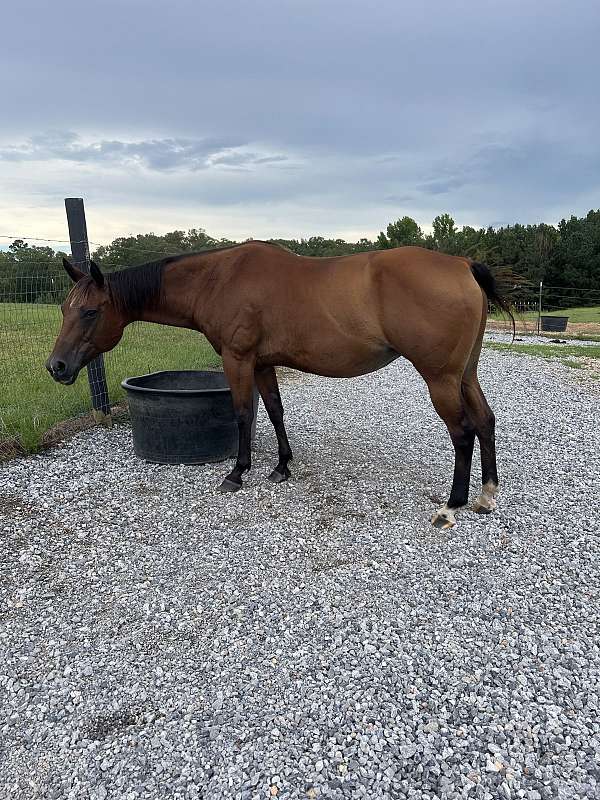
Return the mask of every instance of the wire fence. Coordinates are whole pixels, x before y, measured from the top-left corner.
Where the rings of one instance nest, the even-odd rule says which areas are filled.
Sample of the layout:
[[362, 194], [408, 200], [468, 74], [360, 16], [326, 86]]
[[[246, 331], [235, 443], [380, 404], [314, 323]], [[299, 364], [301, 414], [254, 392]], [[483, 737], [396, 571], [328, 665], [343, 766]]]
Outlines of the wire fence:
[[[530, 289], [526, 289], [511, 297], [511, 302], [515, 316], [516, 333], [549, 335], [559, 333], [567, 337], [584, 339], [588, 337], [600, 337], [600, 292], [572, 287], [543, 286], [535, 293]], [[512, 329], [512, 321], [505, 316], [497, 313], [489, 307], [488, 329]], [[560, 322], [556, 317], [563, 318]]]
[[[68, 432], [93, 424], [91, 413], [94, 398], [90, 394], [90, 386], [83, 371], [74, 385], [68, 387], [54, 383], [44, 366], [61, 326], [60, 306], [71, 285], [66, 275], [51, 275], [40, 273], [36, 275], [3, 275], [0, 284], [0, 460], [56, 440]], [[120, 344], [104, 357], [109, 398], [113, 410], [125, 407], [121, 381], [126, 377], [164, 369], [199, 369], [218, 366], [221, 360], [198, 332], [145, 323], [134, 323], [127, 328]], [[560, 336], [600, 337], [600, 295], [568, 287], [544, 287], [541, 296], [541, 316], [569, 316], [566, 329]], [[530, 291], [513, 297], [518, 333], [536, 333], [540, 327], [540, 296]], [[508, 329], [511, 322], [492, 312], [488, 321], [489, 329]]]
[[[101, 398], [91, 396], [89, 384], [84, 369], [72, 387], [55, 383], [44, 366], [61, 326], [62, 317], [60, 307], [71, 285], [68, 281], [53, 277], [14, 276], [13, 280], [5, 282], [0, 297], [0, 461], [58, 440], [66, 433], [89, 427], [94, 421], [91, 410]], [[126, 377], [166, 369], [201, 369], [219, 366], [220, 359], [200, 334], [193, 331], [138, 322], [128, 326], [119, 345], [104, 357], [110, 406], [117, 413], [124, 409], [124, 392], [119, 384]]]

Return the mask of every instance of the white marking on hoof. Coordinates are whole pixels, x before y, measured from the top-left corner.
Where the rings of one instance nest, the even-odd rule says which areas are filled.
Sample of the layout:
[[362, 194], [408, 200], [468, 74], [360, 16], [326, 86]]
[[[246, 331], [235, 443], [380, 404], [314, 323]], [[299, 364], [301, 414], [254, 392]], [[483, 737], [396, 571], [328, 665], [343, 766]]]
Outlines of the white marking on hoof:
[[441, 530], [449, 529], [455, 527], [457, 523], [454, 513], [445, 503], [433, 516], [431, 520], [433, 526]]
[[487, 482], [482, 488], [481, 494], [479, 496], [475, 501], [473, 505], [473, 510], [477, 513], [483, 513], [481, 514], [491, 513], [496, 509], [497, 505], [495, 498], [498, 492], [498, 486], [491, 482]]

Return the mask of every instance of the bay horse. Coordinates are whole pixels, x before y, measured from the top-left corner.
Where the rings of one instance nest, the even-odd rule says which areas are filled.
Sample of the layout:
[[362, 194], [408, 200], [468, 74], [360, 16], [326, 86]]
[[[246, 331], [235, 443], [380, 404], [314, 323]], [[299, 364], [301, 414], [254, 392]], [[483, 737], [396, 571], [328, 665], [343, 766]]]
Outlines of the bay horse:
[[276, 483], [289, 479], [292, 453], [284, 425], [282, 403], [274, 366], [283, 366], [327, 377], [353, 377], [377, 370], [401, 356], [409, 360], [427, 383], [432, 403], [449, 431], [456, 457], [450, 499], [433, 515], [432, 523], [441, 530], [456, 525], [455, 511], [467, 504], [475, 435], [480, 440], [482, 488], [473, 508], [485, 514], [495, 508], [498, 485], [493, 414], [479, 385], [477, 371], [489, 300], [511, 316], [508, 302], [502, 297], [487, 265], [412, 246], [336, 257], [316, 258], [299, 256], [278, 245], [257, 240], [219, 249], [175, 256], [104, 275], [93, 261], [88, 276], [64, 258], [64, 267], [75, 284], [62, 305], [63, 325], [46, 366], [55, 381], [71, 385], [87, 362], [117, 345], [127, 324], [140, 320], [201, 331], [221, 358], [231, 392], [239, 433], [237, 463], [221, 483], [221, 491], [236, 491], [242, 487], [242, 475], [251, 467], [251, 426], [253, 411], [253, 384], [257, 386], [277, 437], [279, 460], [269, 479]]

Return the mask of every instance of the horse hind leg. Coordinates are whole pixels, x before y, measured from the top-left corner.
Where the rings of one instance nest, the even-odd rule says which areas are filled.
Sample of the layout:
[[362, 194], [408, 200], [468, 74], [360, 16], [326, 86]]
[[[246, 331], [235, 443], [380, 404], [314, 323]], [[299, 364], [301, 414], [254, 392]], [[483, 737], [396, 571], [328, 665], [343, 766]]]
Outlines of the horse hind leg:
[[437, 376], [427, 381], [432, 402], [437, 412], [446, 425], [454, 447], [455, 459], [452, 487], [448, 501], [434, 514], [431, 521], [436, 528], [447, 529], [456, 525], [455, 511], [467, 505], [475, 434], [475, 428], [462, 394], [460, 378], [456, 376], [449, 376]]
[[479, 513], [492, 513], [496, 508], [496, 497], [498, 493], [498, 478], [495, 441], [495, 417], [475, 376], [468, 378], [463, 378], [463, 395], [473, 421], [480, 446], [482, 479], [482, 491], [474, 503], [473, 510]]
[[473, 504], [473, 509], [476, 513], [485, 514], [489, 514], [496, 510], [497, 504], [496, 498], [499, 490], [498, 484], [491, 481], [482, 484], [482, 490], [480, 494]]

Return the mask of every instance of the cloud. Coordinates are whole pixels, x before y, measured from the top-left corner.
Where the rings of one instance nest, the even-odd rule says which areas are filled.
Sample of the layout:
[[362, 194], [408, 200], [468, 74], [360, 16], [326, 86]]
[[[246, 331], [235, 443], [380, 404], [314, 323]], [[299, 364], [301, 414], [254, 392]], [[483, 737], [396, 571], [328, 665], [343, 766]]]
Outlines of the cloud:
[[207, 159], [207, 166], [214, 166], [234, 169], [247, 170], [257, 166], [275, 164], [279, 164], [290, 161], [288, 156], [275, 154], [271, 155], [266, 155], [250, 151], [231, 148], [223, 152], [219, 152]]
[[424, 183], [420, 184], [416, 187], [418, 191], [428, 195], [434, 195], [445, 194], [454, 189], [458, 189], [464, 185], [466, 181], [463, 177], [456, 176], [444, 178], [434, 179]]
[[116, 165], [124, 166], [137, 165], [156, 171], [182, 170], [195, 171], [208, 169], [212, 167], [227, 167], [248, 169], [257, 164], [279, 163], [288, 160], [285, 155], [248, 152], [243, 149], [245, 142], [232, 138], [208, 138], [192, 140], [181, 138], [152, 139], [139, 141], [101, 140], [84, 143], [73, 131], [53, 131], [31, 137], [23, 144], [0, 147], [0, 160], [12, 162], [40, 161], [45, 162], [57, 160], [73, 162], [77, 164]]
[[[204, 5], [190, 0], [171, 0], [168, 19], [159, 0], [111, 0], [95, 3], [23, 1], [6, 7], [2, 25], [20, 35], [4, 37], [0, 55], [0, 85], [4, 111], [0, 149], [3, 219], [14, 219], [20, 231], [48, 231], [47, 220], [61, 217], [62, 196], [85, 196], [89, 210], [101, 209], [104, 231], [173, 224], [180, 227], [188, 220], [226, 236], [242, 231], [262, 236], [318, 233], [375, 235], [391, 220], [408, 213], [425, 227], [437, 213], [449, 211], [459, 224], [487, 225], [492, 221], [551, 222], [597, 205], [600, 188], [600, 104], [594, 102], [600, 57], [597, 39], [600, 5], [586, 0], [571, 0], [567, 14], [562, 0], [547, 0], [542, 15], [537, 0], [506, 0], [502, 3], [429, 0], [408, 5], [386, 0], [370, 5], [361, 0], [231, 0]], [[69, 29], [69, 47], [57, 46]]]

